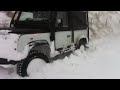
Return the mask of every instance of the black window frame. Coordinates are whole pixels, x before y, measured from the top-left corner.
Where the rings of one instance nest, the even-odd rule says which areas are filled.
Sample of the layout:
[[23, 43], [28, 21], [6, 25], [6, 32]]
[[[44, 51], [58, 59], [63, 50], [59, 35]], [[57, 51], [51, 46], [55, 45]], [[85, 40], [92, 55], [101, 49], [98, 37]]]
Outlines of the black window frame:
[[63, 12], [66, 13], [67, 21], [67, 25], [68, 23], [67, 27], [61, 26], [63, 27], [54, 27], [56, 28], [56, 32], [63, 31], [70, 31], [70, 25], [69, 18], [70, 20], [69, 15], [69, 11], [56, 11], [57, 15], [56, 13], [56, 22], [57, 20], [57, 16], [59, 12]]
[[[89, 26], [88, 26], [88, 12], [87, 11], [70, 11], [71, 12], [71, 22], [72, 22], [72, 28], [75, 32], [76, 30], [85, 30], [88, 29]], [[81, 23], [81, 21], [79, 17], [75, 16], [73, 13], [73, 12], [75, 13], [76, 12], [85, 14], [85, 17], [84, 17], [86, 21], [85, 21], [85, 23]], [[73, 25], [76, 24], [76, 26]], [[81, 17], [83, 19], [83, 18]], [[74, 20], [76, 20], [74, 21]], [[74, 22], [75, 22], [75, 23]], [[82, 25], [83, 24], [83, 25]]]
[[[41, 25], [41, 21], [37, 20], [35, 22], [33, 18], [33, 20], [27, 20], [29, 21], [24, 20], [20, 20], [20, 19], [22, 12], [33, 12], [34, 13], [36, 11], [18, 11], [20, 12], [16, 11], [11, 21], [10, 27], [12, 27], [12, 24], [14, 28], [19, 28], [23, 29], [21, 28], [26, 29], [24, 28], [29, 29], [28, 27], [27, 23], [28, 21], [28, 23], [33, 23], [34, 28], [31, 27], [30, 29], [42, 29], [37, 26], [38, 24], [39, 22]], [[18, 23], [19, 21], [21, 25], [23, 23], [21, 22], [26, 23], [22, 25], [27, 25], [27, 26], [23, 27], [25, 26], [22, 26], [18, 27], [20, 26], [16, 24]], [[43, 19], [43, 22], [48, 23], [50, 22], [47, 20], [44, 21]], [[15, 21], [14, 19], [15, 17], [18, 12], [18, 15]], [[51, 20], [51, 16], [50, 14], [50, 18]], [[36, 26], [34, 26], [35, 24]], [[38, 12], [39, 12], [39, 11], [38, 10]], [[46, 10], [46, 12], [47, 12], [47, 11]], [[46, 22], [47, 21], [49, 22]], [[32, 25], [33, 24], [31, 24], [31, 25]], [[16, 25], [17, 25], [17, 26], [16, 27]], [[48, 26], [49, 26], [49, 25], [48, 24]]]

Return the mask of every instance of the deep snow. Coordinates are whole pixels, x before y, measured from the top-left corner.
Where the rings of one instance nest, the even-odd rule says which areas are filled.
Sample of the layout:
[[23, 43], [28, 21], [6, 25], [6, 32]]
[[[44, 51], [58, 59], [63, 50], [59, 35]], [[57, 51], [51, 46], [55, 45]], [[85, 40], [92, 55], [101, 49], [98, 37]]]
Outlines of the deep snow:
[[[120, 49], [118, 48], [120, 43], [120, 37], [118, 33], [118, 35], [112, 36], [112, 35], [107, 37], [103, 39], [95, 40], [90, 43], [90, 49], [83, 53], [82, 54], [79, 50], [75, 51], [76, 52], [72, 54], [68, 57], [64, 57], [66, 58], [63, 60], [59, 60], [52, 62], [54, 63], [46, 64], [43, 68], [43, 69], [38, 72], [34, 73], [32, 76], [24, 78], [27, 79], [63, 79], [73, 79], [82, 78], [89, 79], [93, 78], [94, 79], [98, 78], [102, 79], [111, 78], [120, 78], [120, 58]], [[13, 66], [10, 68], [6, 68], [8, 69], [2, 68], [0, 70], [0, 78], [3, 78], [24, 79], [20, 77], [16, 74], [15, 67]]]
[[[94, 78], [92, 79], [99, 78], [120, 78], [120, 55], [120, 47], [119, 49], [120, 41], [120, 16], [119, 12], [115, 11], [91, 11], [93, 12], [89, 12], [90, 24], [90, 40], [91, 38], [89, 45], [90, 48], [85, 52], [82, 53], [78, 50], [76, 51], [68, 57], [65, 57], [65, 59], [61, 60], [54, 61], [53, 63], [47, 64], [39, 71], [35, 73], [32, 76], [24, 78], [27, 79], [52, 79], [50, 78], [55, 79], [68, 79], [89, 78], [87, 79]], [[23, 79], [16, 74], [16, 66], [12, 66], [8, 68], [6, 68], [0, 67], [0, 78], [3, 79]], [[10, 39], [7, 39], [5, 40], [6, 35], [1, 35], [0, 42], [4, 42], [1, 44], [0, 45], [0, 49], [5, 48], [6, 48], [6, 49], [2, 51], [1, 49], [0, 55], [2, 55], [4, 51], [4, 55], [5, 54], [5, 50], [10, 53], [11, 52], [7, 49], [7, 43], [8, 45], [12, 47], [15, 45], [11, 44], [8, 44], [9, 43], [12, 41], [13, 42], [16, 36], [14, 38], [14, 35], [6, 37]], [[2, 47], [5, 45], [6, 47]], [[12, 49], [11, 47], [10, 51]]]

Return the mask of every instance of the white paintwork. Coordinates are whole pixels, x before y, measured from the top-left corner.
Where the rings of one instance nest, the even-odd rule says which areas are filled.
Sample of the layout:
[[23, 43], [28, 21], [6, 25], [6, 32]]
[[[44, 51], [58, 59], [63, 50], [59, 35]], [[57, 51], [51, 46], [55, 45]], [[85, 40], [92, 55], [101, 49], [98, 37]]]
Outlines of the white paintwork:
[[[51, 45], [50, 40], [50, 33], [42, 33], [38, 34], [34, 34], [22, 35], [19, 39], [17, 45], [17, 50], [18, 52], [22, 52], [24, 49], [24, 48], [29, 42], [37, 40], [47, 40], [49, 44], [50, 45]], [[58, 31], [60, 32], [55, 32], [55, 47], [56, 49], [61, 48], [65, 48], [70, 45], [72, 45], [72, 31]], [[77, 44], [81, 38], [83, 38], [87, 37], [87, 30], [78, 30], [74, 31], [74, 44]], [[66, 37], [69, 35], [70, 35], [70, 37]], [[33, 38], [32, 40], [30, 39]]]
[[[22, 35], [19, 39], [17, 43], [17, 50], [18, 52], [22, 52], [24, 49], [24, 48], [29, 42], [37, 40], [47, 40], [50, 45], [50, 33], [40, 33], [38, 34], [34, 34]], [[33, 38], [32, 40], [30, 39]]]
[[[71, 37], [72, 32], [70, 31], [58, 31], [60, 32], [56, 32], [55, 35], [55, 41], [56, 49], [60, 48], [64, 48], [68, 46], [69, 45], [71, 45], [71, 41], [72, 35]], [[66, 37], [69, 35], [70, 35], [70, 37]]]
[[74, 33], [74, 43], [77, 44], [81, 38], [87, 38], [88, 32], [87, 30], [75, 30]]
[[[70, 45], [72, 45], [72, 40], [71, 42], [72, 38], [72, 31], [59, 31], [61, 32], [56, 32], [55, 37], [56, 38], [55, 41], [56, 48], [59, 48], [64, 47], [64, 48]], [[86, 30], [74, 30], [74, 44], [77, 44], [81, 38], [86, 38], [87, 39], [87, 37], [88, 31]], [[70, 35], [70, 37], [66, 37], [69, 35]], [[87, 41], [88, 41], [89, 40], [87, 40]]]

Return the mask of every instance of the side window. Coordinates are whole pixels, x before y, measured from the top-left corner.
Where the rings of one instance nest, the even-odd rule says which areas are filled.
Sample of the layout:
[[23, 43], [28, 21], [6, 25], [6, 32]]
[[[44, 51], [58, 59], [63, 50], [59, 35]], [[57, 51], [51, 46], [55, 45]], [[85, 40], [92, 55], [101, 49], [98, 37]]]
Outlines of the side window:
[[33, 21], [33, 12], [23, 12], [22, 11], [21, 16], [19, 20], [21, 20], [32, 19]]
[[49, 19], [50, 17], [51, 12], [49, 11], [39, 11], [37, 12], [23, 12], [22, 11], [21, 16], [19, 20], [23, 20], [22, 21], [27, 19], [32, 20], [39, 20], [37, 21], [45, 19]]
[[34, 19], [37, 20], [35, 19], [40, 20], [45, 19], [49, 19], [51, 14], [51, 11], [37, 11], [39, 12], [34, 12]]
[[68, 27], [68, 19], [67, 12], [57, 12], [57, 23], [61, 23], [62, 21], [62, 26], [64, 27]]
[[85, 30], [87, 27], [87, 13], [86, 12], [78, 11], [73, 11], [72, 13], [72, 17], [73, 29], [76, 30]]

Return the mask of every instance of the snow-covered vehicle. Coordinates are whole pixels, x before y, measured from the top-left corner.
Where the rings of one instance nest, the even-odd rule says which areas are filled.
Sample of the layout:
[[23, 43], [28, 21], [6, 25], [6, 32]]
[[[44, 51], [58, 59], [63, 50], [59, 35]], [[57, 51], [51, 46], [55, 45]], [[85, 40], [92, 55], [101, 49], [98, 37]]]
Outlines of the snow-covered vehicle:
[[38, 61], [38, 62], [41, 61], [41, 63], [50, 63], [53, 56], [51, 54], [51, 42], [53, 42], [54, 49], [60, 53], [58, 54], [64, 53], [70, 51], [78, 49], [82, 46], [85, 48], [86, 48], [86, 44], [88, 43], [89, 39], [89, 31], [88, 12], [86, 11], [16, 11], [12, 19], [10, 24], [10, 28], [6, 28], [12, 31], [9, 33], [19, 34], [20, 36], [16, 43], [17, 43], [17, 48], [14, 49], [18, 52], [22, 52], [24, 49], [26, 45], [27, 47], [28, 45], [29, 49], [27, 56], [21, 60], [10, 60], [8, 63], [7, 59], [0, 59], [0, 64], [17, 64], [17, 72], [20, 76], [24, 77], [29, 75], [28, 71], [29, 73], [28, 67], [30, 70], [30, 65], [31, 65]]

